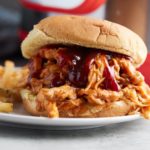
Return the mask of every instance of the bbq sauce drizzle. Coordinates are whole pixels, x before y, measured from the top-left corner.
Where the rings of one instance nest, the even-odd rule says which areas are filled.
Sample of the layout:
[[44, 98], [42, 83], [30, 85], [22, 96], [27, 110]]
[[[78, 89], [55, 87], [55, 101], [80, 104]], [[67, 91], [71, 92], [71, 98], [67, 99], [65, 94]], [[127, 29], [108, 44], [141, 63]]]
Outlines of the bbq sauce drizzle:
[[[114, 53], [102, 50], [93, 49], [80, 47], [68, 47], [64, 46], [66, 47], [59, 50], [58, 50], [57, 65], [61, 68], [59, 69], [66, 67], [68, 71], [64, 78], [61, 78], [59, 73], [50, 75], [53, 76], [50, 85], [48, 85], [49, 88], [53, 87], [57, 87], [63, 85], [67, 83], [75, 87], [81, 88], [85, 88], [87, 84], [88, 80], [88, 76], [90, 69], [91, 65], [94, 61], [95, 58], [98, 54], [106, 56], [107, 61], [105, 61], [105, 68], [103, 74], [105, 78], [103, 85], [103, 88], [106, 89], [115, 91], [119, 91], [119, 86], [114, 76], [114, 71], [113, 66], [110, 66], [108, 62], [113, 57], [117, 57], [129, 59], [131, 58], [125, 55]], [[32, 58], [29, 64], [30, 75], [28, 80], [30, 85], [30, 81], [33, 77], [34, 78], [38, 79], [41, 69], [42, 69], [45, 62], [49, 60], [42, 59], [38, 54]], [[44, 49], [48, 51], [50, 49], [56, 48], [58, 47], [49, 46]], [[37, 66], [33, 66], [33, 61], [36, 61]], [[59, 45], [58, 48], [59, 49]]]

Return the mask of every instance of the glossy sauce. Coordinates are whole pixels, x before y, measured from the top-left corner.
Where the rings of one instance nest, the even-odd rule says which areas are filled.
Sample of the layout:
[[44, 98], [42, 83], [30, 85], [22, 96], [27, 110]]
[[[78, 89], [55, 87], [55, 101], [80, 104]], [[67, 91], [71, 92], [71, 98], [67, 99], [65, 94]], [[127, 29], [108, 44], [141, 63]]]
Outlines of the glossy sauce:
[[94, 60], [95, 56], [99, 53], [98, 51], [94, 52], [91, 51], [87, 49], [88, 50], [78, 49], [71, 49], [73, 50], [68, 49], [64, 51], [59, 51], [59, 54], [58, 65], [60, 65], [60, 67], [64, 67], [67, 66], [68, 68], [68, 73], [67, 80], [73, 85], [79, 87], [85, 87], [87, 83], [88, 79], [88, 75], [90, 68], [91, 65]]
[[104, 89], [108, 90], [119, 91], [120, 88], [115, 78], [114, 70], [114, 66], [110, 66], [106, 60], [105, 62], [105, 66], [104, 70], [103, 75], [105, 78], [104, 83], [103, 81]]
[[[88, 80], [88, 76], [90, 69], [91, 65], [94, 61], [95, 57], [99, 54], [101, 54], [105, 55], [108, 61], [113, 57], [123, 57], [129, 59], [129, 57], [124, 55], [109, 52], [101, 50], [92, 49], [80, 47], [69, 47], [59, 48], [58, 46], [58, 53], [56, 61], [57, 64], [60, 68], [60, 73], [64, 75], [63, 79], [59, 73], [56, 73], [50, 74], [47, 78], [48, 81], [50, 75], [51, 80], [50, 84], [46, 85], [48, 87], [55, 87], [63, 85], [66, 83], [68, 83], [73, 86], [82, 88], [86, 87]], [[105, 78], [104, 83], [104, 87], [105, 89], [109, 89], [114, 91], [118, 91], [119, 87], [114, 77], [114, 71], [112, 67], [110, 67], [108, 63], [107, 64], [104, 70], [103, 74]], [[43, 67], [43, 66], [47, 60], [44, 58], [42, 58], [38, 55], [33, 58], [33, 59], [29, 64], [30, 73], [29, 80], [34, 77], [38, 79], [39, 77], [40, 72]], [[47, 51], [51, 50], [55, 50], [54, 47], [46, 47], [48, 48], [43, 49]], [[64, 72], [63, 73], [64, 67], [67, 72], [68, 73]], [[34, 65], [33, 61], [37, 62]]]

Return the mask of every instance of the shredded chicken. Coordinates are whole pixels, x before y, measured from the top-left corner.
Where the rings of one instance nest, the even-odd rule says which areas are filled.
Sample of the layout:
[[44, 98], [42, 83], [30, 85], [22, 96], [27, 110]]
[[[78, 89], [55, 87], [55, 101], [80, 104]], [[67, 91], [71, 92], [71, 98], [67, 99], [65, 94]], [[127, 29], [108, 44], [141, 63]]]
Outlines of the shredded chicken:
[[59, 112], [57, 107], [57, 103], [58, 104], [62, 105], [62, 101], [69, 99], [74, 100], [75, 100], [77, 95], [76, 94], [76, 89], [67, 85], [63, 85], [65, 86], [62, 86], [58, 88], [49, 88], [51, 89], [43, 88], [41, 89], [38, 94], [36, 100], [38, 104], [37, 106], [37, 110], [41, 111], [46, 110], [48, 112], [48, 116], [51, 117], [59, 117]]
[[[123, 57], [122, 58], [118, 57], [113, 57], [108, 61], [105, 54], [101, 54], [96, 56], [93, 64], [91, 65], [89, 74], [88, 75], [88, 80], [87, 84], [85, 88], [78, 88], [74, 87], [69, 84], [65, 83], [67, 85], [50, 88], [48, 87], [49, 81], [51, 81], [52, 75], [49, 80], [45, 79], [49, 73], [60, 72], [60, 68], [57, 65], [57, 63], [48, 62], [48, 63], [40, 72], [40, 78], [32, 78], [30, 81], [31, 88], [34, 93], [38, 93], [37, 96], [37, 108], [40, 112], [42, 109], [47, 110], [48, 116], [51, 117], [95, 117], [97, 116], [96, 112], [100, 112], [104, 107], [108, 107], [115, 102], [123, 101], [131, 106], [131, 107], [126, 114], [132, 114], [140, 111], [142, 115], [146, 118], [150, 118], [150, 90], [149, 86], [145, 83], [143, 75], [138, 71], [135, 68], [130, 60]], [[58, 56], [55, 54], [49, 55], [49, 52], [43, 54], [45, 58], [51, 59], [55, 56]], [[112, 90], [111, 87], [106, 84], [106, 80], [109, 80], [112, 87], [115, 85], [116, 90]], [[108, 71], [105, 73], [110, 77], [104, 76], [104, 71]], [[61, 78], [65, 77], [62, 73]]]
[[[95, 59], [95, 63], [92, 67], [89, 76], [89, 81], [88, 85], [85, 89], [81, 89], [79, 92], [80, 97], [81, 96], [85, 96], [87, 99], [89, 103], [93, 103], [101, 105], [105, 105], [115, 101], [123, 100], [126, 101], [132, 105], [132, 110], [129, 111], [133, 113], [137, 111], [137, 108], [147, 119], [149, 116], [148, 112], [150, 105], [150, 89], [148, 85], [144, 82], [144, 78], [141, 73], [136, 70], [133, 66], [130, 61], [123, 58], [121, 59], [119, 58], [113, 59], [115, 71], [115, 77], [120, 86], [122, 87], [119, 92], [107, 90], [100, 88], [101, 87], [96, 85], [100, 83], [102, 86], [102, 81], [104, 80], [102, 77], [103, 67], [102, 66], [103, 62], [100, 63], [102, 63], [100, 68], [96, 66], [97, 62], [96, 63], [97, 59]], [[124, 70], [122, 74], [120, 74], [120, 70]], [[144, 113], [144, 110], [147, 110], [146, 113]]]

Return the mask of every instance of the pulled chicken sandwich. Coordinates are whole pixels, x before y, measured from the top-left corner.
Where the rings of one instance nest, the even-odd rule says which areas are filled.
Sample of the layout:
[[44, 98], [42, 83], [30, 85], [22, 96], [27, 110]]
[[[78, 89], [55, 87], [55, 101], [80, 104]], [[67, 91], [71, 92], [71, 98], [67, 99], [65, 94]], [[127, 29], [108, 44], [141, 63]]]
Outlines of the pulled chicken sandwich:
[[146, 46], [140, 37], [129, 29], [118, 24], [107, 21], [78, 16], [56, 16], [46, 18], [40, 21], [29, 34], [22, 44], [22, 50], [23, 56], [29, 59], [28, 67], [29, 71], [28, 78], [25, 88], [21, 90], [21, 94], [25, 108], [30, 114], [40, 116], [47, 116], [51, 118], [60, 117], [106, 117], [130, 115], [132, 114], [139, 113], [146, 118], [150, 118], [150, 87], [145, 83], [143, 75], [136, 69], [142, 65], [146, 58], [147, 52]]

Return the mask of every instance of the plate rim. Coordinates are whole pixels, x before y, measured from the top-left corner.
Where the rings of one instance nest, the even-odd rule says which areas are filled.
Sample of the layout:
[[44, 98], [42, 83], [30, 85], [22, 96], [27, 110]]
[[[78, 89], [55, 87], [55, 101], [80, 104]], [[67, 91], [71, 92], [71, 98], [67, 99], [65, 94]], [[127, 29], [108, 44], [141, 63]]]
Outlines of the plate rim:
[[141, 118], [140, 114], [131, 115], [123, 116], [108, 117], [94, 118], [51, 118], [35, 116], [25, 115], [19, 114], [15, 114], [9, 113], [11, 114], [4, 113], [0, 113], [0, 122], [3, 121], [10, 123], [14, 123], [21, 124], [31, 125], [54, 126], [91, 126], [103, 124], [109, 124], [125, 122], [134, 120], [139, 119]]

